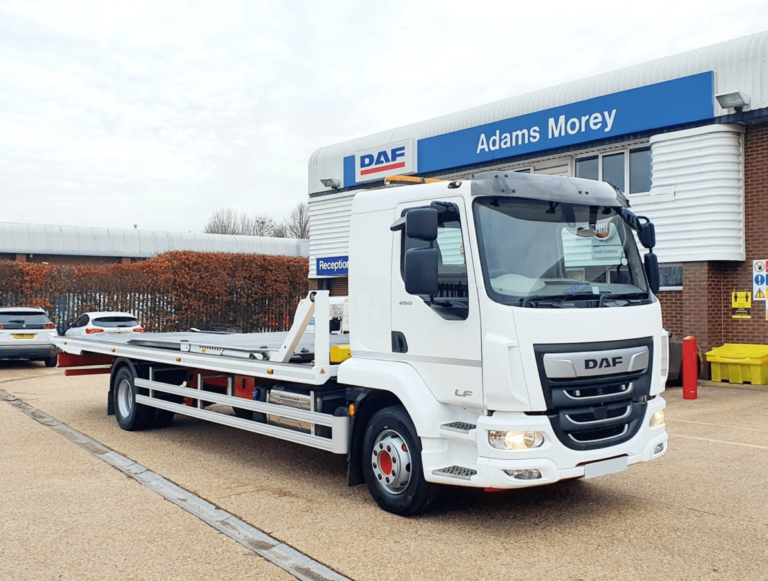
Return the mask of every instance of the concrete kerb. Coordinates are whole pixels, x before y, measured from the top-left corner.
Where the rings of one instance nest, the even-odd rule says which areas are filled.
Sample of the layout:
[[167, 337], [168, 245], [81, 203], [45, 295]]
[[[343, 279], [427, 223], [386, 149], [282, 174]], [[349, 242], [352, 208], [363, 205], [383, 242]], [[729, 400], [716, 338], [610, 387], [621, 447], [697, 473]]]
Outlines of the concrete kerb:
[[303, 581], [349, 581], [348, 577], [343, 576], [308, 556], [287, 545], [201, 498], [107, 447], [35, 408], [23, 400], [0, 389], [0, 399], [78, 446], [198, 518], [250, 550]]

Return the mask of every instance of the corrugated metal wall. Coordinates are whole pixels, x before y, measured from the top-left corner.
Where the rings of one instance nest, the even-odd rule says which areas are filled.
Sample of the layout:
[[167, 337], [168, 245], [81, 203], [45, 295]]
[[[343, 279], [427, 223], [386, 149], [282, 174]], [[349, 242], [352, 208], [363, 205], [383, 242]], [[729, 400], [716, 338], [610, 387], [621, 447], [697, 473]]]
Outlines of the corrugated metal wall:
[[309, 199], [310, 227], [309, 256], [310, 255], [309, 276], [314, 277], [316, 273], [316, 258], [323, 257], [349, 256], [349, 240], [352, 203], [355, 193], [346, 193], [335, 195], [323, 196], [321, 199]]
[[743, 127], [731, 125], [715, 125], [706, 127], [658, 135], [651, 138], [653, 194], [659, 192], [646, 198], [630, 197], [633, 212], [647, 216], [655, 223], [657, 235], [657, 252], [661, 262], [675, 262], [721, 260], [745, 260], [743, 156]]
[[293, 256], [309, 256], [308, 241], [293, 239], [141, 230], [74, 227], [70, 226], [41, 225], [0, 222], [0, 253], [124, 257], [148, 258], [164, 252], [177, 250]]

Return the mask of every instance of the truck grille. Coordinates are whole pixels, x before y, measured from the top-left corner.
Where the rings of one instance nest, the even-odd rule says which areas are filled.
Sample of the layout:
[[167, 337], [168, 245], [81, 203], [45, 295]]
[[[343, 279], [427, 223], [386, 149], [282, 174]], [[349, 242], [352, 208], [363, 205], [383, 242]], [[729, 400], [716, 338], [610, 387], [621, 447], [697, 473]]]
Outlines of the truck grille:
[[[652, 376], [653, 346], [651, 337], [637, 340], [559, 345], [540, 345], [534, 346], [538, 364], [539, 374], [547, 406], [547, 415], [559, 440], [567, 447], [576, 450], [591, 450], [609, 447], [628, 441], [637, 433], [645, 416]], [[572, 353], [588, 354], [599, 361], [601, 352], [635, 348], [644, 346], [649, 349], [648, 367], [628, 372], [583, 377], [547, 378], [543, 362], [545, 354], [563, 354], [563, 358]]]

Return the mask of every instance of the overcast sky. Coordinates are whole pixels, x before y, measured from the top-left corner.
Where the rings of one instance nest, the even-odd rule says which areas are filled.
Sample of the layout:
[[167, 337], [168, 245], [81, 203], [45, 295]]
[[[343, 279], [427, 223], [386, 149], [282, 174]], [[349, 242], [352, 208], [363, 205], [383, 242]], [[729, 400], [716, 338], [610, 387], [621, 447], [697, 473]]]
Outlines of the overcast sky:
[[468, 0], [355, 2], [351, 1], [181, 1], [0, 1], [0, 221], [153, 229], [201, 231], [211, 211], [227, 206], [250, 214], [265, 213], [279, 220], [307, 195], [307, 163], [312, 152], [319, 147], [768, 29], [768, 4], [765, 0], [601, 2], [532, 2]]

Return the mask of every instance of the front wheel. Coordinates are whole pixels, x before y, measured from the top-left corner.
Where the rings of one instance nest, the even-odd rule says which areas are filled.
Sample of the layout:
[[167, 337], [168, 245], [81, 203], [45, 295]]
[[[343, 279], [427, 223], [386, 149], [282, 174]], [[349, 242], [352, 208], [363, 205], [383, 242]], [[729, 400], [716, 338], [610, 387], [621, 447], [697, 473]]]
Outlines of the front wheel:
[[428, 483], [424, 478], [421, 457], [421, 444], [412, 421], [403, 406], [393, 406], [381, 410], [374, 414], [367, 427], [364, 439], [362, 456], [364, 477], [370, 493], [379, 506], [386, 511], [402, 516], [414, 515], [427, 510], [435, 501], [439, 492], [438, 485]]

